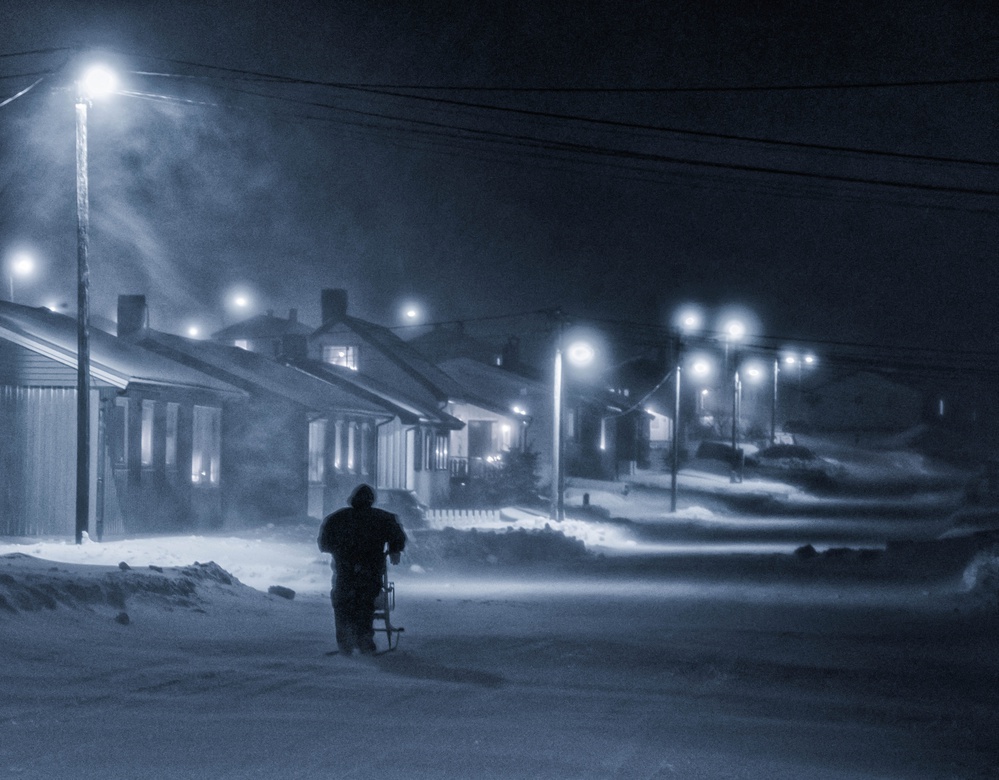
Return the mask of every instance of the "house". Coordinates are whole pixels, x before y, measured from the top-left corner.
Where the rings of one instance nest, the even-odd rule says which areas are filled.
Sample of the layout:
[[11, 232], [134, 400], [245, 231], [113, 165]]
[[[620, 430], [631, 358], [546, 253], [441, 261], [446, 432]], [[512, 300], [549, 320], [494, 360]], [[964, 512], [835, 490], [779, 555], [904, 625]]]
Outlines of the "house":
[[367, 383], [369, 390], [390, 396], [397, 405], [411, 409], [411, 414], [399, 416], [378, 429], [378, 487], [411, 490], [426, 504], [438, 504], [447, 500], [450, 493], [451, 466], [450, 433], [463, 427], [463, 423], [447, 411], [449, 401], [462, 395], [461, 386], [388, 329], [349, 315], [347, 291], [340, 289], [324, 289], [321, 294], [322, 323], [307, 339], [308, 358], [342, 376], [344, 370], [355, 372], [359, 382]]
[[[296, 367], [283, 359], [283, 352], [305, 338], [298, 332], [285, 333], [277, 355], [261, 354], [248, 349], [159, 332], [149, 328], [144, 297], [123, 295], [119, 300], [119, 335], [161, 356], [203, 372], [240, 389], [245, 395], [238, 408], [226, 409], [221, 430], [221, 460], [228, 477], [223, 495], [223, 510], [227, 521], [236, 525], [292, 517], [321, 517], [341, 505], [359, 482], [375, 482], [378, 430], [396, 418], [397, 410], [372, 393], [349, 382], [329, 381]], [[274, 350], [272, 343], [264, 341], [268, 353]]]
[[438, 367], [461, 387], [448, 402], [447, 411], [465, 423], [464, 427], [451, 433], [450, 443], [452, 479], [467, 480], [481, 477], [500, 464], [505, 452], [534, 452], [543, 471], [538, 476], [543, 481], [549, 480], [553, 445], [552, 416], [553, 392], [551, 386], [465, 356], [439, 362]]
[[[221, 490], [224, 480], [221, 465], [222, 406], [245, 399], [240, 389], [190, 367], [178, 364], [96, 329], [89, 333], [91, 396], [88, 532], [97, 538], [114, 535], [210, 528], [221, 525]], [[55, 535], [73, 537], [76, 529], [77, 388], [77, 320], [45, 309], [0, 302], [0, 466], [4, 475], [0, 504], [0, 536]]]

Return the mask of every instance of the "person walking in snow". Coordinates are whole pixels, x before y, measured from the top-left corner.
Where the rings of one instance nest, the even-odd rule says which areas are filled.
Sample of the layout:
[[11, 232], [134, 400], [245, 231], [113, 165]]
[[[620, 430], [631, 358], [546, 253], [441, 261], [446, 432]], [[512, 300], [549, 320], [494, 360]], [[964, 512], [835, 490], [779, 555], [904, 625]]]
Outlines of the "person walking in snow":
[[336, 641], [340, 652], [349, 656], [355, 648], [365, 655], [375, 652], [373, 620], [376, 600], [381, 590], [387, 552], [393, 564], [398, 564], [406, 543], [406, 535], [395, 514], [374, 507], [375, 491], [369, 485], [361, 484], [351, 494], [348, 506], [327, 516], [321, 526], [318, 542], [320, 551], [332, 553], [333, 583], [331, 598], [335, 621]]

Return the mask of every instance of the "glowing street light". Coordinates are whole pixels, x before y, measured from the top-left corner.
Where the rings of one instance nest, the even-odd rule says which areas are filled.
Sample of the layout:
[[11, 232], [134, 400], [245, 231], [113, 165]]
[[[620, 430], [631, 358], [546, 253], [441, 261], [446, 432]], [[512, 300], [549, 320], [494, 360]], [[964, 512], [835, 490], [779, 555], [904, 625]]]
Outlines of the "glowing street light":
[[[108, 95], [116, 90], [117, 80], [113, 72], [105, 66], [95, 65], [87, 69], [77, 83], [77, 94], [75, 103], [76, 127], [77, 261], [78, 300], [77, 315], [78, 366], [77, 379], [77, 452], [75, 541], [79, 545], [89, 525], [89, 478], [90, 414], [89, 391], [90, 358], [89, 347], [89, 200], [87, 154], [87, 113], [91, 100]], [[100, 538], [102, 528], [97, 530]]]
[[15, 302], [14, 291], [14, 277], [26, 278], [33, 273], [35, 265], [34, 260], [31, 255], [25, 252], [20, 252], [12, 257], [9, 264], [10, 302]]
[[[553, 443], [552, 504], [550, 512], [551, 519], [558, 521], [564, 520], [564, 439], [562, 427], [562, 419], [564, 403], [563, 376], [563, 338], [561, 313], [557, 312], [558, 326], [554, 364], [553, 397]], [[592, 364], [596, 357], [596, 348], [587, 341], [574, 339], [564, 351], [567, 359], [574, 365], [584, 367]]]

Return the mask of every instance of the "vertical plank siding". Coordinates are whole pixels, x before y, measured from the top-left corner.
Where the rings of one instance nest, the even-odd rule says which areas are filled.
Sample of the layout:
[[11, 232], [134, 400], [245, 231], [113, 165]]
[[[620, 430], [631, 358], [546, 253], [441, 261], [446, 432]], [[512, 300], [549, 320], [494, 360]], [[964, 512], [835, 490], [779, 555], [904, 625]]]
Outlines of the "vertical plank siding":
[[0, 386], [0, 439], [4, 444], [0, 451], [0, 484], [0, 536], [73, 535], [75, 526], [75, 434], [76, 426], [75, 389], [57, 388]]

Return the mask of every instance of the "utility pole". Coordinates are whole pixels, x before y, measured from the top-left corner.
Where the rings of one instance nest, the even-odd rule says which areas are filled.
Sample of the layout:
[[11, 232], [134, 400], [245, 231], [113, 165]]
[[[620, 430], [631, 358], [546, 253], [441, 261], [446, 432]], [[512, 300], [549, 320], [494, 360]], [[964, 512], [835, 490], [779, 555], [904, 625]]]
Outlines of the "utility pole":
[[681, 359], [682, 343], [678, 334], [674, 339], [674, 360], [675, 386], [673, 431], [671, 453], [671, 489], [670, 512], [675, 512], [677, 507], [679, 452], [679, 440], [681, 428], [680, 421], [681, 397]]
[[89, 465], [90, 431], [89, 377], [90, 373], [89, 332], [89, 272], [88, 259], [89, 237], [89, 206], [87, 156], [87, 120], [88, 100], [83, 91], [82, 84], [77, 84], [78, 92], [76, 103], [76, 166], [78, 269], [77, 356], [77, 446], [75, 542], [80, 545], [89, 525], [90, 473]]
[[556, 330], [553, 388], [553, 458], [552, 487], [553, 491], [551, 511], [551, 519], [558, 521], [564, 520], [564, 491], [563, 452], [562, 416], [563, 396], [562, 314], [561, 310], [556, 310], [555, 315], [557, 319]]

